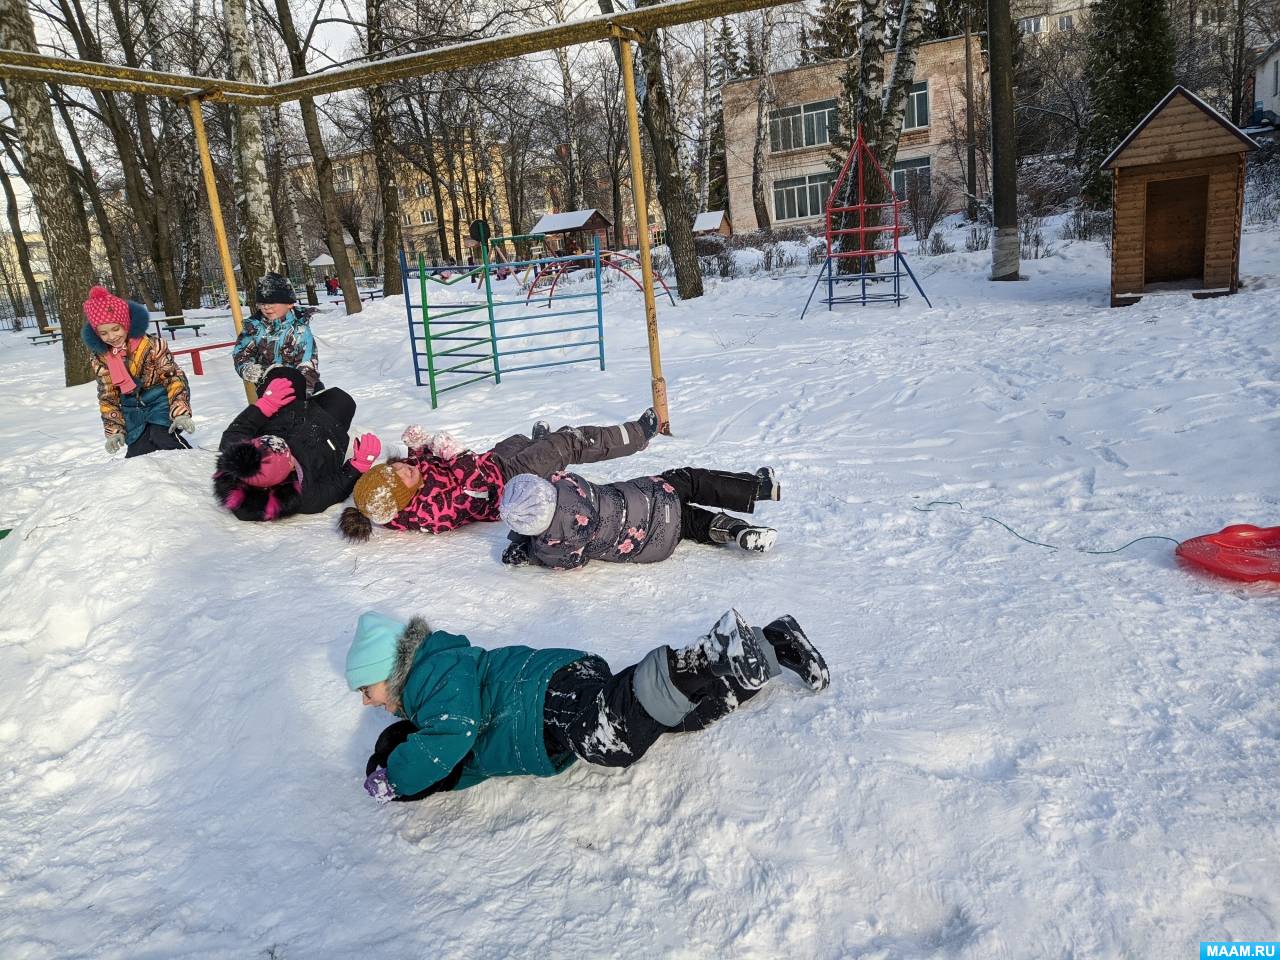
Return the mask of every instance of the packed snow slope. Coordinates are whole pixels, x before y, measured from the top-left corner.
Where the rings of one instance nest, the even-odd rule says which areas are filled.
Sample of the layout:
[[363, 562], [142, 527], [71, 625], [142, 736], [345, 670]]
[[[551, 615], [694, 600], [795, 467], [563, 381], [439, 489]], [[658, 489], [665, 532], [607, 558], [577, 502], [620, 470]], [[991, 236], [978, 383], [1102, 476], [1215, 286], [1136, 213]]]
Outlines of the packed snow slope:
[[[1147, 534], [1183, 539], [1239, 521], [1280, 524], [1280, 380], [1276, 318], [1280, 239], [1261, 231], [1245, 235], [1240, 295], [1201, 302], [1177, 295], [1110, 310], [1105, 251], [1083, 242], [1025, 266], [1026, 283], [987, 283], [985, 253], [915, 260], [935, 304], [799, 313], [811, 281], [798, 277], [719, 282], [701, 300], [659, 308], [674, 433], [635, 458], [583, 470], [605, 481], [687, 464], [739, 470], [775, 465], [784, 497], [757, 514], [782, 532], [776, 551], [763, 557], [689, 544], [657, 566], [596, 565], [568, 574], [499, 565], [504, 529], [485, 524], [440, 537], [382, 532], [360, 547], [338, 539], [336, 513], [263, 525], [236, 522], [211, 499], [212, 449], [244, 398], [224, 350], [191, 382], [200, 449], [127, 461], [105, 456], [92, 386], [63, 389], [57, 349], [0, 333], [0, 526], [14, 526], [0, 552], [0, 957], [9, 958], [793, 958], [1190, 957], [1201, 939], [1280, 937], [1280, 591], [1208, 580], [1178, 567], [1169, 541], [1146, 540], [1113, 555], [1087, 555]], [[787, 677], [705, 734], [664, 738], [639, 766], [617, 773], [580, 765], [552, 780], [511, 779], [413, 804], [378, 805], [361, 790], [365, 759], [387, 718], [345, 689], [341, 667], [358, 613], [420, 614], [483, 645], [582, 646], [621, 668], [657, 644], [692, 641], [732, 604], [757, 623], [791, 611], [830, 659], [833, 685], [815, 696]], [[478, 450], [534, 421], [608, 423], [638, 414], [650, 401], [640, 297], [620, 290], [606, 297], [608, 371], [581, 366], [530, 372], [448, 394], [436, 413], [413, 382], [401, 302], [316, 318], [323, 378], [358, 398], [358, 424], [393, 442], [408, 422], [449, 431]], [[1060, 550], [1025, 543], [982, 515]]]

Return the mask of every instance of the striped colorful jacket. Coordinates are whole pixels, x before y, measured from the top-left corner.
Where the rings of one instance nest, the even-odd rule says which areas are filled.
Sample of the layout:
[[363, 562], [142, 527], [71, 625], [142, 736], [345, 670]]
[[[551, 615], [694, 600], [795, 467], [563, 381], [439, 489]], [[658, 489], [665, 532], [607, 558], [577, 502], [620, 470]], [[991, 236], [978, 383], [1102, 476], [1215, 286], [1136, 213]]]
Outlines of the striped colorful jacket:
[[[176, 416], [191, 416], [189, 385], [186, 376], [173, 357], [163, 340], [153, 335], [145, 334], [130, 343], [126, 365], [139, 393], [144, 393], [155, 386], [163, 387], [168, 399], [170, 421]], [[91, 366], [98, 383], [98, 400], [106, 436], [126, 435], [127, 431], [120, 390], [112, 381], [110, 372], [102, 356], [96, 353], [91, 356]]]

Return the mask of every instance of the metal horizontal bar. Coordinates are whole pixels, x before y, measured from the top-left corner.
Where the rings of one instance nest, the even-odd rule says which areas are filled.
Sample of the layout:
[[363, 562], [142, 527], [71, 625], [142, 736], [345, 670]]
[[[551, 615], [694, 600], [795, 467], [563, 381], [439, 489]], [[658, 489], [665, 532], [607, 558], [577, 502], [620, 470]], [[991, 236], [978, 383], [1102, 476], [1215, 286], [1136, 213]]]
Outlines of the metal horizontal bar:
[[596, 324], [582, 326], [524, 333], [503, 335], [495, 338], [500, 341], [515, 339], [524, 339], [539, 336], [571, 332], [579, 332], [585, 330], [598, 330], [598, 325]]
[[556, 263], [567, 263], [590, 262], [594, 260], [594, 253], [563, 255], [556, 257], [548, 257], [519, 261], [490, 261], [491, 268], [503, 266], [510, 268], [544, 265], [548, 265]]
[[438, 394], [469, 385], [470, 384], [484, 380], [494, 379], [494, 374], [490, 372], [456, 383], [451, 384], [447, 386], [436, 388], [436, 393]]
[[503, 375], [522, 371], [569, 364], [587, 362], [598, 362], [599, 358], [597, 355], [576, 359], [549, 362], [547, 363], [535, 364], [512, 367], [503, 369]]
[[474, 343], [489, 342], [490, 336], [474, 337], [444, 336], [438, 336], [434, 335], [430, 338], [432, 342], [449, 341], [462, 341], [470, 343]]
[[450, 317], [478, 310], [487, 309], [488, 303], [479, 303], [481, 304], [449, 305], [440, 308], [442, 312], [438, 313], [431, 312], [426, 318], [431, 322], [442, 321]]
[[[598, 347], [599, 340], [565, 344], [557, 344], [540, 347], [521, 348], [507, 351], [499, 351], [498, 357], [513, 356], [523, 354], [581, 347]], [[593, 356], [598, 360], [598, 350]]]
[[[494, 307], [522, 306], [527, 307], [534, 303], [541, 302], [544, 295], [535, 290], [529, 299], [502, 301], [495, 301]], [[594, 299], [596, 295], [593, 290], [585, 292], [557, 294], [552, 298], [553, 302], [571, 299], [582, 299], [589, 298]]]
[[582, 309], [580, 310], [560, 311], [543, 314], [531, 315], [525, 315], [513, 317], [499, 318], [495, 318], [495, 324], [517, 322], [523, 320], [541, 320], [566, 316], [591, 314], [594, 315], [598, 312], [594, 309]]
[[463, 370], [468, 367], [471, 367], [486, 360], [491, 360], [491, 357], [485, 357], [484, 360], [468, 360], [461, 364], [446, 368], [435, 370], [437, 376]]
[[[468, 330], [484, 327], [488, 327], [489, 321], [487, 319], [479, 321], [468, 321], [464, 326], [455, 326], [444, 332], [450, 335], [456, 335], [464, 332]], [[459, 321], [454, 321], [454, 323], [459, 323]], [[436, 338], [433, 335], [432, 339]]]
[[454, 355], [461, 356], [484, 357], [492, 357], [492, 351], [481, 354], [474, 353], [468, 354], [462, 354], [458, 352], [461, 351], [473, 349], [476, 344], [472, 343], [449, 348], [444, 350], [433, 352], [433, 356], [437, 357]]
[[[323, 71], [270, 84], [252, 84], [220, 78], [181, 75], [14, 51], [0, 51], [0, 77], [22, 77], [101, 89], [119, 89], [183, 99], [197, 93], [203, 98], [263, 106], [268, 106], [345, 90], [373, 86], [400, 79], [475, 66], [555, 49], [610, 39], [621, 29], [647, 33], [656, 29], [781, 5], [791, 0], [670, 0], [650, 6], [432, 49], [358, 65]], [[40, 67], [23, 60], [38, 56]], [[32, 70], [45, 70], [44, 75], [33, 75]], [[139, 84], [150, 84], [150, 89], [141, 89]]]

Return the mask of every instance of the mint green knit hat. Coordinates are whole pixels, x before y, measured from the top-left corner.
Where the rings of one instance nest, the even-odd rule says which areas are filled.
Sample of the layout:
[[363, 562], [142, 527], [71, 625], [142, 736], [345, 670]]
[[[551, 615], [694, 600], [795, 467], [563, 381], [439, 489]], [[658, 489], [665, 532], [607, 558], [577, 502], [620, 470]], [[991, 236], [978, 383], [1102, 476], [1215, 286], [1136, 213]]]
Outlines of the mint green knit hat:
[[360, 616], [352, 643], [346, 658], [345, 673], [349, 688], [353, 690], [388, 679], [392, 673], [398, 641], [406, 628], [405, 624], [380, 613], [369, 611]]

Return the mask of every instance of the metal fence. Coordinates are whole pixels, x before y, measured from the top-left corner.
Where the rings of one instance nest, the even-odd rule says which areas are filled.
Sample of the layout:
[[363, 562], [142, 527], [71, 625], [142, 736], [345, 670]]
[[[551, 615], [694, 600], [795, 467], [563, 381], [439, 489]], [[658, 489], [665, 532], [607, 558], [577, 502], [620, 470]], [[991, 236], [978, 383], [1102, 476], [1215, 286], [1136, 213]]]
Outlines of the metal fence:
[[[0, 282], [0, 328], [13, 330], [32, 329], [38, 326], [37, 316], [32, 296], [26, 284]], [[58, 313], [55, 292], [52, 284], [46, 281], [36, 282], [39, 302], [44, 306], [47, 326], [56, 326], [58, 322]]]

